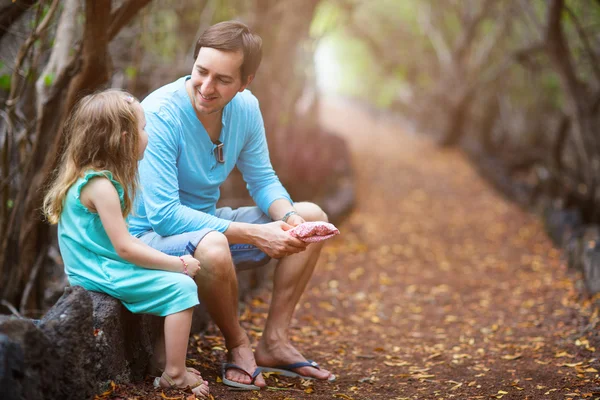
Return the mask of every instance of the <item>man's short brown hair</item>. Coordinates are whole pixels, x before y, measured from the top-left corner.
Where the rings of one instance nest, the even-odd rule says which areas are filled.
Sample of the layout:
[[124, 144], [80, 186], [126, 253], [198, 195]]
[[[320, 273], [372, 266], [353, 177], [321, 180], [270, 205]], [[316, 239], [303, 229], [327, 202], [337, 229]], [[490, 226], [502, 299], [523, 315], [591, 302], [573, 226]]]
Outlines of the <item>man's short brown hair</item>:
[[196, 44], [194, 54], [194, 59], [196, 59], [201, 48], [208, 47], [223, 51], [243, 51], [243, 62], [241, 68], [241, 74], [242, 82], [245, 83], [249, 75], [254, 75], [259, 67], [262, 57], [262, 39], [256, 34], [252, 33], [246, 25], [238, 21], [225, 21], [216, 24], [210, 27], [203, 32]]

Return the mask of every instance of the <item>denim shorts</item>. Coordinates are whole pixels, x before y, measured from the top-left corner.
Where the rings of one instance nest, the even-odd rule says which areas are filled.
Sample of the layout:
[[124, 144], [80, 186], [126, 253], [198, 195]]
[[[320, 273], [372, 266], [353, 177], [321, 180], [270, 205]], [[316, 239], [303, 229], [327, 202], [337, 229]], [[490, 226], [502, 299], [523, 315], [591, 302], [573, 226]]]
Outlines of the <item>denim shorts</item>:
[[[145, 232], [138, 236], [140, 240], [152, 247], [162, 252], [170, 255], [179, 256], [187, 254], [193, 255], [200, 241], [210, 232], [215, 230], [211, 228], [203, 228], [201, 230], [163, 237], [152, 231]], [[264, 265], [270, 261], [270, 257], [255, 246], [248, 244], [234, 244], [230, 246], [232, 258], [237, 270], [244, 270]], [[224, 207], [216, 210], [216, 217], [234, 222], [241, 222], [255, 224], [263, 224], [272, 222], [271, 218], [263, 213], [258, 207], [241, 207], [234, 210], [229, 207]]]

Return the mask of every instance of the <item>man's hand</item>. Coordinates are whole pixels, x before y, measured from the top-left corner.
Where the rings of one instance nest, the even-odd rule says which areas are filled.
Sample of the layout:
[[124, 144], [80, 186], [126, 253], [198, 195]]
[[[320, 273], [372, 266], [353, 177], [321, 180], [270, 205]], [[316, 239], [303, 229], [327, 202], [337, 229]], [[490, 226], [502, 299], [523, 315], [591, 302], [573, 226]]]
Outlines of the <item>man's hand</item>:
[[297, 226], [305, 222], [307, 222], [298, 214], [294, 214], [287, 218], [287, 224], [292, 226], [293, 227]]
[[[278, 220], [270, 223], [262, 225], [256, 225], [255, 227], [260, 229], [254, 239], [254, 244], [269, 256], [276, 259], [282, 258], [286, 256], [304, 251], [308, 245], [299, 239], [295, 238], [285, 231], [294, 227], [289, 224]], [[288, 221], [295, 217], [295, 215], [289, 218]], [[300, 220], [305, 221], [300, 217], [298, 216]]]

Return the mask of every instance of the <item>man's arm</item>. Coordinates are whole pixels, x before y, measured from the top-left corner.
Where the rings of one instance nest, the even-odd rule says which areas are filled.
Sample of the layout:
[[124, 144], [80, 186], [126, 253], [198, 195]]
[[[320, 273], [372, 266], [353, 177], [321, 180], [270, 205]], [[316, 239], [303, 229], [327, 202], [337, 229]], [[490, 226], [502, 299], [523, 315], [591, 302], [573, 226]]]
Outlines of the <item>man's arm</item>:
[[152, 112], [146, 113], [149, 142], [139, 169], [141, 185], [146, 215], [154, 231], [162, 236], [166, 236], [199, 230], [203, 228], [209, 227], [221, 232], [226, 231], [229, 226], [230, 222], [191, 208], [181, 204], [179, 194], [178, 168], [177, 161], [179, 154], [180, 141], [178, 132], [181, 128], [175, 123], [169, 121], [167, 116], [158, 115]]
[[273, 202], [269, 208], [269, 214], [273, 220], [283, 220], [289, 225], [296, 226], [306, 221], [296, 212], [293, 206], [288, 200], [284, 199], [278, 199]]
[[[258, 247], [273, 258], [278, 258], [305, 250], [307, 244], [291, 236], [286, 232], [293, 226], [280, 220], [289, 212], [294, 211], [291, 198], [280, 182], [271, 165], [262, 116], [256, 99], [252, 97], [252, 103], [251, 118], [247, 119], [249, 126], [249, 134], [236, 164], [246, 183], [250, 194], [259, 208], [273, 219], [272, 223], [261, 225], [247, 224], [232, 222], [225, 233], [230, 243], [249, 243]], [[298, 219], [287, 220], [298, 223]]]
[[[260, 209], [274, 220], [280, 219], [289, 211], [293, 209], [291, 198], [279, 180], [271, 164], [262, 116], [256, 99], [252, 96], [246, 99], [249, 110], [247, 121], [248, 125], [246, 139], [236, 164], [242, 175], [251, 196]], [[273, 207], [273, 203], [278, 200], [283, 200]]]

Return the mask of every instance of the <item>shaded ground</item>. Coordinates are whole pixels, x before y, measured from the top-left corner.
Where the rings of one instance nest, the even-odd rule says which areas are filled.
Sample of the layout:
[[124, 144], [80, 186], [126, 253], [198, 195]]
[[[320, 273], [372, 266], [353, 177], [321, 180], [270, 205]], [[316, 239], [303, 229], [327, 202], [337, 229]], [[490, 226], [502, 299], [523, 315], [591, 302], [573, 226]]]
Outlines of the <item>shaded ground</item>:
[[[341, 228], [342, 234], [327, 245], [314, 277], [298, 309], [293, 325], [293, 340], [305, 355], [318, 361], [339, 376], [334, 384], [268, 379], [269, 386], [277, 389], [251, 393], [231, 392], [217, 382], [217, 361], [224, 357], [222, 340], [216, 331], [194, 340], [189, 360], [209, 379], [214, 399], [502, 399], [565, 399], [600, 398], [598, 347], [598, 299], [587, 300], [580, 295], [572, 277], [568, 277], [559, 252], [553, 248], [538, 220], [496, 194], [477, 174], [458, 151], [442, 151], [431, 144], [402, 133], [397, 122], [331, 104], [326, 109], [325, 123], [351, 140], [357, 177], [358, 208]], [[268, 290], [253, 299], [243, 314], [244, 324], [256, 341], [264, 321], [269, 295]], [[108, 398], [118, 394], [125, 398], [186, 398], [175, 392], [153, 392], [148, 384], [116, 388]]]

